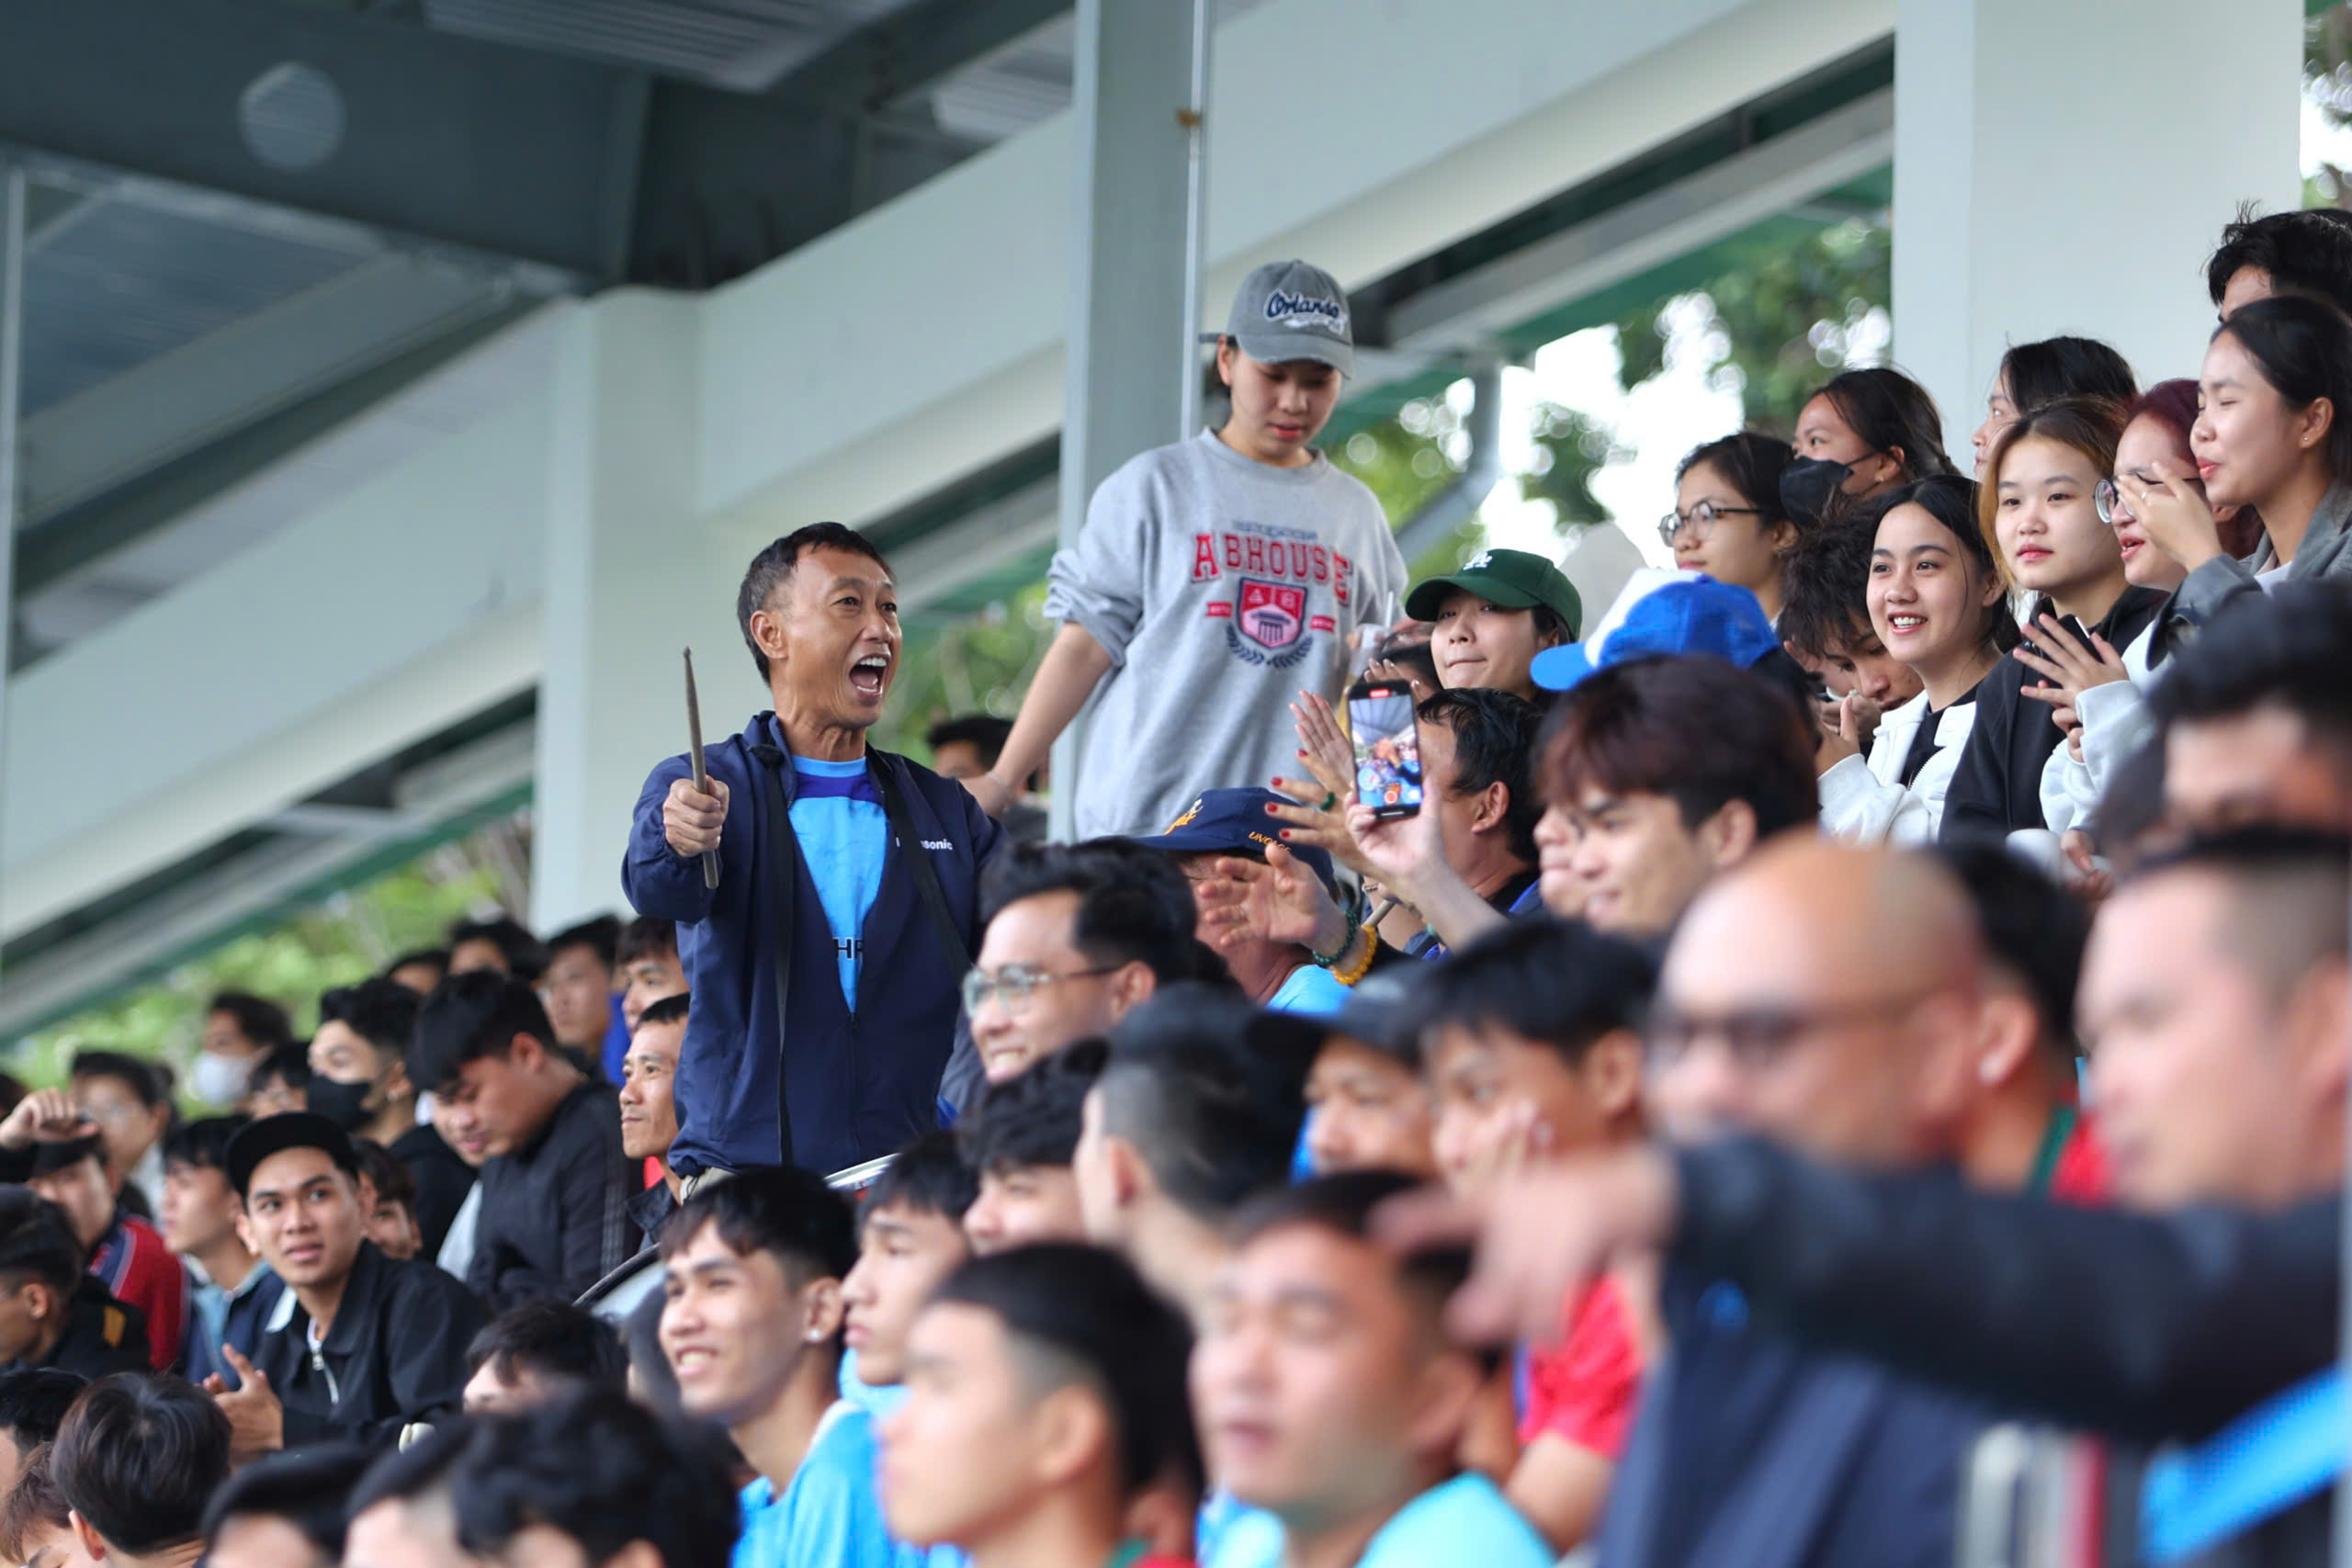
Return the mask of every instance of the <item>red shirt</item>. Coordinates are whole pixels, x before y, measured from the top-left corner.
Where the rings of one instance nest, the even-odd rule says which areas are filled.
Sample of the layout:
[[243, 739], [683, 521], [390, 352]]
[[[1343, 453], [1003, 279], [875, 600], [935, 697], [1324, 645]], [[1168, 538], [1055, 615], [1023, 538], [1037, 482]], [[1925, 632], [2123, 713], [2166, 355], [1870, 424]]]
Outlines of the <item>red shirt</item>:
[[2048, 1196], [2054, 1201], [2077, 1206], [2104, 1206], [2110, 1199], [2110, 1183], [2108, 1159], [2098, 1137], [2095, 1119], [2082, 1112], [2063, 1145], [2052, 1168], [2047, 1190]]
[[1528, 1401], [1519, 1431], [1522, 1445], [1547, 1432], [1614, 1461], [1622, 1454], [1640, 1393], [1644, 1368], [1630, 1314], [1615, 1281], [1605, 1277], [1595, 1282], [1574, 1309], [1563, 1344], [1530, 1353]]
[[152, 1363], [159, 1371], [170, 1369], [179, 1357], [188, 1303], [188, 1280], [180, 1261], [152, 1225], [131, 1215], [119, 1215], [116, 1224], [100, 1242], [92, 1258], [90, 1269], [118, 1300], [140, 1309], [145, 1314]]

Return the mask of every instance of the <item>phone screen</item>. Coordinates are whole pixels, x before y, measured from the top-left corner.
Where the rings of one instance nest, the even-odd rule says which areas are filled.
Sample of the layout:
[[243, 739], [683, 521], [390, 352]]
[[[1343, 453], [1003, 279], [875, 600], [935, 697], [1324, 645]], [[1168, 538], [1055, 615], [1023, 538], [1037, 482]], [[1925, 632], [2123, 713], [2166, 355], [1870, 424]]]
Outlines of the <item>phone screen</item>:
[[1349, 696], [1357, 800], [1381, 817], [1403, 817], [1417, 814], [1421, 804], [1423, 785], [1413, 697], [1409, 685], [1360, 684]]

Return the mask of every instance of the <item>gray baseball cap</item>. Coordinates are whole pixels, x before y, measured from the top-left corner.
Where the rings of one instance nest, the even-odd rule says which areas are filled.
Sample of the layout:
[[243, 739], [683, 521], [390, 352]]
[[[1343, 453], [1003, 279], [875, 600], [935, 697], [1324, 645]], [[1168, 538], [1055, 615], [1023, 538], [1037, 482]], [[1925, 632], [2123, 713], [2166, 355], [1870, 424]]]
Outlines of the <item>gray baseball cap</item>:
[[1346, 292], [1329, 274], [1300, 259], [1261, 265], [1249, 275], [1237, 293], [1227, 333], [1249, 357], [1269, 365], [1304, 359], [1328, 364], [1346, 377], [1354, 373], [1351, 316]]

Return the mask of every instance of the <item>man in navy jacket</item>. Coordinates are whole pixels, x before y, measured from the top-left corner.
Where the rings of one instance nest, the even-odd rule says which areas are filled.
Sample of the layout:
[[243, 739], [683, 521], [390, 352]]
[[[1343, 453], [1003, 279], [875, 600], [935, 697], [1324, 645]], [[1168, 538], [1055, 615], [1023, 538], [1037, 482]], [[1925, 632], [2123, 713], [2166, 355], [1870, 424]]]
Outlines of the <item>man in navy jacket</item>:
[[[683, 1177], [788, 1162], [825, 1172], [885, 1156], [936, 1122], [937, 1092], [959, 1021], [958, 985], [979, 936], [978, 878], [1001, 835], [961, 785], [865, 743], [897, 670], [901, 639], [890, 572], [876, 550], [853, 529], [822, 522], [779, 539], [753, 558], [738, 596], [738, 619], [775, 706], [707, 750], [708, 792], [695, 790], [684, 756], [657, 765], [641, 792], [623, 866], [624, 887], [640, 913], [676, 920], [692, 1004], [674, 1089], [682, 1130], [669, 1158]], [[718, 886], [707, 886], [699, 856], [717, 854]]]

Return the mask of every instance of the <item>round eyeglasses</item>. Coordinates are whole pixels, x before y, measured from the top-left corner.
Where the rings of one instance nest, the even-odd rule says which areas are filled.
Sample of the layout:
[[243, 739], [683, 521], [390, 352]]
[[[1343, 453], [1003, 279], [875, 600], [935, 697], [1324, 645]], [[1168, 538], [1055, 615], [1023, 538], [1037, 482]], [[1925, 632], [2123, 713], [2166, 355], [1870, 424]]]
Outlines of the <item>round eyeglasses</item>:
[[992, 974], [976, 968], [967, 973], [961, 983], [961, 996], [967, 1013], [977, 1013], [993, 995], [1009, 1012], [1023, 1009], [1037, 989], [1055, 983], [1111, 974], [1122, 965], [1091, 968], [1064, 975], [1034, 970], [1022, 965], [1007, 965]]
[[1686, 512], [1670, 511], [1660, 519], [1658, 525], [1659, 537], [1669, 547], [1687, 526], [1698, 539], [1707, 538], [1719, 518], [1734, 514], [1762, 515], [1761, 510], [1754, 507], [1724, 507], [1703, 500]]

